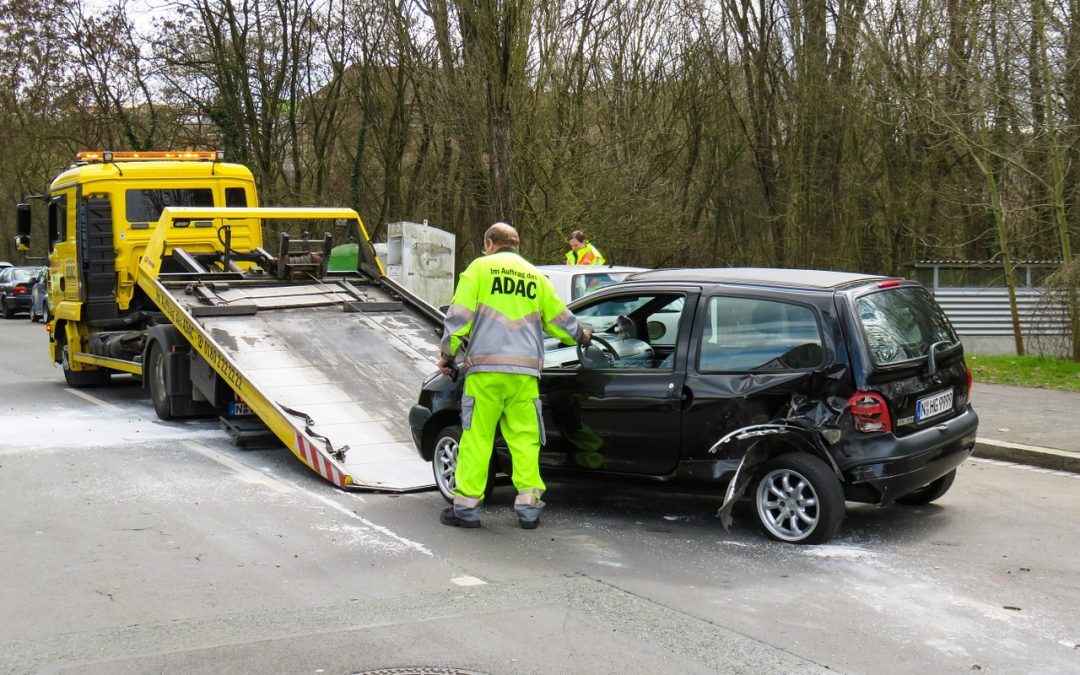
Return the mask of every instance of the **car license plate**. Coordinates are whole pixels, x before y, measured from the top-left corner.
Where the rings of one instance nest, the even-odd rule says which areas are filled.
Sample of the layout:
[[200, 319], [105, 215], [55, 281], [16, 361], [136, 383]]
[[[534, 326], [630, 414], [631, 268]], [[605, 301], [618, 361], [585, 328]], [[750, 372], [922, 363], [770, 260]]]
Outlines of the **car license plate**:
[[230, 403], [228, 407], [230, 416], [237, 416], [252, 415], [253, 413], [251, 409], [247, 404], [241, 403]]
[[916, 408], [916, 420], [917, 422], [946, 413], [952, 410], [954, 394], [952, 388], [918, 400]]

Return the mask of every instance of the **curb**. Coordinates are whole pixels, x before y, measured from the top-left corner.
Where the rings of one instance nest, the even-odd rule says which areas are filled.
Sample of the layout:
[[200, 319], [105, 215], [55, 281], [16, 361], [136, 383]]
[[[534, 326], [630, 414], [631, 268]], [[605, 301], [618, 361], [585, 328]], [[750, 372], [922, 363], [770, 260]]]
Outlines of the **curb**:
[[972, 457], [1000, 460], [1035, 466], [1048, 469], [1080, 473], [1080, 454], [1053, 449], [995, 440], [976, 440]]

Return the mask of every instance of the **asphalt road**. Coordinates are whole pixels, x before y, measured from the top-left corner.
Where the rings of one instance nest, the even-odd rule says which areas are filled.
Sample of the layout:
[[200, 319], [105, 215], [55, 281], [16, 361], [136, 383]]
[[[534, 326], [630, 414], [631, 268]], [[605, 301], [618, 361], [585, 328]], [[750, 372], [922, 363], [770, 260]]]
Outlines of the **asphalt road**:
[[512, 514], [512, 488], [500, 487], [479, 531], [465, 531], [437, 524], [443, 501], [436, 492], [404, 495], [345, 493], [324, 483], [282, 449], [242, 450], [232, 446], [213, 420], [161, 423], [135, 381], [74, 393], [48, 362], [42, 326], [21, 319], [0, 322], [0, 672], [142, 673], [147, 672], [352, 673], [417, 665], [489, 673], [823, 672], [878, 673], [1074, 673], [1080, 671], [1080, 475], [974, 460], [963, 465], [952, 491], [934, 506], [885, 508], [851, 505], [840, 536], [828, 546], [801, 547], [769, 542], [753, 528], [750, 513], [737, 510], [735, 527], [726, 533], [714, 517], [721, 496], [674, 494], [644, 486], [552, 484], [541, 529], [520, 531]]

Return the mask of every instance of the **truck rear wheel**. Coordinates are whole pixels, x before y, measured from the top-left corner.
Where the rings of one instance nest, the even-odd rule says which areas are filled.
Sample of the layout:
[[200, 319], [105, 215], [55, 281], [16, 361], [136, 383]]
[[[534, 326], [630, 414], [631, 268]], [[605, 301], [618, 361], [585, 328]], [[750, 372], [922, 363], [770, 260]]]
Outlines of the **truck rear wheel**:
[[155, 411], [159, 418], [163, 420], [172, 419], [172, 396], [168, 393], [167, 372], [165, 352], [159, 342], [154, 342], [150, 349], [146, 367], [148, 387]]
[[107, 385], [110, 381], [110, 371], [102, 368], [98, 368], [93, 370], [77, 371], [72, 370], [70, 366], [69, 350], [68, 345], [64, 344], [62, 348], [61, 355], [61, 364], [65, 379], [68, 385], [74, 388], [80, 388], [102, 386]]

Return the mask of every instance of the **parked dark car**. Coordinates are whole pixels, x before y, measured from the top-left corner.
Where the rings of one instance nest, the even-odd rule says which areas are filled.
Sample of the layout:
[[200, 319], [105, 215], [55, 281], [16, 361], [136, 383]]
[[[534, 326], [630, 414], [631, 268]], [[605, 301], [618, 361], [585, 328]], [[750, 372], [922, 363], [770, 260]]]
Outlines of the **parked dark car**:
[[[839, 530], [846, 502], [925, 504], [943, 496], [974, 445], [978, 419], [970, 404], [971, 374], [964, 361], [962, 343], [929, 292], [918, 283], [901, 279], [839, 272], [767, 269], [688, 269], [642, 272], [570, 304], [577, 317], [596, 331], [592, 346], [580, 350], [549, 340], [540, 385], [546, 441], [540, 456], [544, 479], [557, 480], [560, 475], [626, 476], [695, 484], [724, 495], [720, 516], [727, 527], [735, 500], [748, 495], [764, 533], [777, 540], [806, 544], [826, 542]], [[409, 418], [414, 441], [423, 459], [432, 461], [436, 482], [444, 497], [452, 498], [459, 436], [462, 383], [435, 373], [427, 379]], [[499, 440], [491, 469], [508, 472], [510, 457]]]
[[30, 320], [35, 322], [40, 320], [45, 323], [49, 321], [51, 316], [48, 297], [48, 268], [42, 267], [36, 276], [31, 287], [31, 304], [29, 312]]
[[0, 270], [0, 310], [5, 319], [13, 318], [16, 313], [30, 310], [31, 294], [30, 296], [31, 287], [36, 276], [42, 268], [38, 267], [7, 267]]

